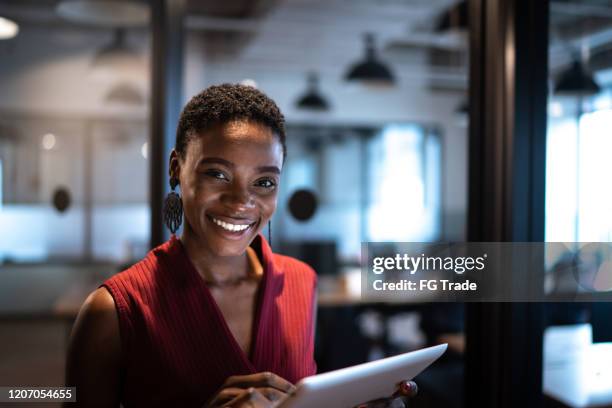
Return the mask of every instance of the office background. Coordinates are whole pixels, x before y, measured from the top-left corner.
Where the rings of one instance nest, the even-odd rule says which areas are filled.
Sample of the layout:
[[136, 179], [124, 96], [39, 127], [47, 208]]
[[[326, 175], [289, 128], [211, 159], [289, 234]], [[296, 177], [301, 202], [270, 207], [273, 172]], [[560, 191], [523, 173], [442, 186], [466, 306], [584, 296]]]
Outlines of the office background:
[[[610, 241], [612, 233], [612, 191], [609, 186], [612, 108], [612, 6], [606, 1], [415, 0], [255, 1], [123, 1], [0, 0], [0, 53], [0, 357], [0, 385], [60, 385], [67, 337], [79, 303], [99, 282], [142, 257], [151, 246], [165, 239], [160, 220], [161, 199], [167, 190], [166, 164], [178, 112], [188, 98], [211, 84], [240, 82], [259, 87], [276, 101], [287, 118], [288, 150], [278, 210], [272, 224], [274, 250], [297, 256], [314, 265], [321, 276], [317, 360], [321, 370], [329, 370], [444, 341], [452, 343], [450, 356], [422, 379], [421, 406], [460, 406], [466, 405], [510, 406], [514, 403], [579, 405], [577, 401], [546, 386], [545, 327], [573, 329], [555, 337], [601, 343], [612, 341], [608, 304], [485, 305], [438, 305], [415, 301], [402, 304], [365, 304], [357, 299], [361, 241]], [[311, 210], [301, 217], [305, 198], [301, 191], [310, 193]], [[519, 386], [525, 395], [514, 396], [510, 388]], [[508, 345], [507, 338], [529, 338]], [[477, 392], [480, 386], [491, 390], [489, 394]]]

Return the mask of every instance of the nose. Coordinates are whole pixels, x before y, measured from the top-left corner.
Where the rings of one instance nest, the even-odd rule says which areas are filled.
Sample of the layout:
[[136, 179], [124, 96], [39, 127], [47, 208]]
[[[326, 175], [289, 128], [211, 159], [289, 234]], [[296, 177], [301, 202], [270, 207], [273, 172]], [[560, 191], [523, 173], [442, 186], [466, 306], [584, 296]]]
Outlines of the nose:
[[232, 212], [239, 213], [250, 209], [254, 207], [254, 201], [252, 195], [247, 187], [239, 183], [232, 183], [229, 187], [224, 193], [221, 198], [224, 205], [228, 207]]

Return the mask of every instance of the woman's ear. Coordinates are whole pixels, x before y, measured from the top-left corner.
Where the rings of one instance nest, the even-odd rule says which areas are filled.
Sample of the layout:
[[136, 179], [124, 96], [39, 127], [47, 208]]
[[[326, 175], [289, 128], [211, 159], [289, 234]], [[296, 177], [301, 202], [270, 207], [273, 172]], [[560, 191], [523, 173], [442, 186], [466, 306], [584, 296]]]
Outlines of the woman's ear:
[[181, 164], [180, 161], [180, 157], [178, 153], [174, 148], [171, 152], [169, 160], [169, 175], [170, 179], [174, 179], [179, 180]]

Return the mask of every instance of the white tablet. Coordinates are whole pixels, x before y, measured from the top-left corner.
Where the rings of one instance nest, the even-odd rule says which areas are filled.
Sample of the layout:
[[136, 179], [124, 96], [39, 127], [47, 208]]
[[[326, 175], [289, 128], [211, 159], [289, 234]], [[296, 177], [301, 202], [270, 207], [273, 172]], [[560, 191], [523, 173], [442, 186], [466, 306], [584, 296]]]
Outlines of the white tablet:
[[403, 380], [411, 380], [443, 354], [447, 348], [447, 343], [436, 346], [338, 370], [304, 378], [296, 386], [296, 391], [285, 399], [278, 408], [311, 408], [316, 407], [347, 408], [379, 398], [390, 397], [396, 390], [396, 384]]

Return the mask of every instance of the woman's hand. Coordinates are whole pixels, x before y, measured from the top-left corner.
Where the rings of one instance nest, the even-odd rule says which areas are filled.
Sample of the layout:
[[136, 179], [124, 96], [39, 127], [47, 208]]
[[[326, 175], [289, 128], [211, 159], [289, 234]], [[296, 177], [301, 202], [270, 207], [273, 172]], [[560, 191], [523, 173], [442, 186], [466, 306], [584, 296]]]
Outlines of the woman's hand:
[[418, 393], [418, 388], [416, 383], [412, 381], [402, 381], [397, 386], [397, 390], [391, 397], [374, 400], [359, 405], [355, 408], [404, 408], [408, 407], [408, 400], [413, 397]]
[[269, 408], [274, 407], [278, 404], [269, 400], [265, 397], [259, 391], [254, 388], [249, 388], [249, 389], [241, 391], [236, 398], [223, 405], [224, 408]]
[[295, 390], [295, 386], [286, 380], [270, 372], [263, 372], [254, 374], [241, 376], [232, 376], [228, 378], [217, 393], [206, 406], [208, 408], [226, 407], [237, 408], [271, 408], [276, 406], [280, 400]]

